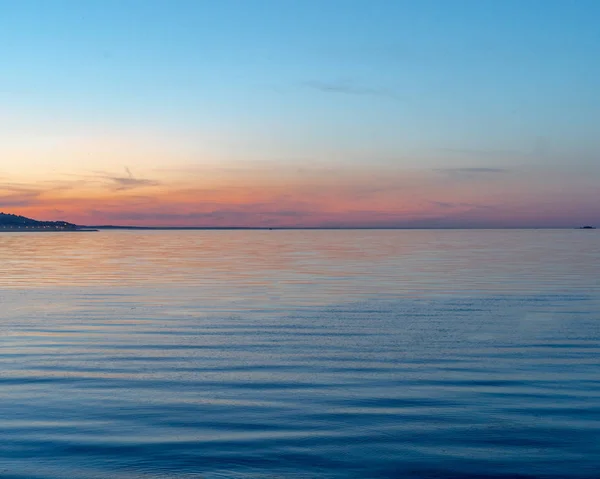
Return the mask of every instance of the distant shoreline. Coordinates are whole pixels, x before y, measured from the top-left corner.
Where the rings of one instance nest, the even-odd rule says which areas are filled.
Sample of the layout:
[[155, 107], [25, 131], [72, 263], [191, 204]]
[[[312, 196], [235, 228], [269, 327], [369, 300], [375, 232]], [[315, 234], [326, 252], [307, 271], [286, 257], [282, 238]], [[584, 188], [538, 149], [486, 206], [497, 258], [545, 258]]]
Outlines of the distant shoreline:
[[96, 232], [100, 230], [96, 229], [83, 227], [85, 228], [67, 229], [62, 229], [40, 228], [0, 228], [0, 233], [57, 233], [80, 232]]
[[86, 227], [97, 231], [104, 230], [125, 230], [160, 231], [233, 231], [237, 230], [246, 231], [268, 231], [309, 230], [415, 230], [574, 230], [578, 230], [583, 228], [575, 227], [428, 227], [424, 226], [420, 227], [370, 227], [350, 226], [338, 227], [334, 226], [318, 227], [245, 227], [235, 226], [213, 227], [181, 227], [175, 226], [171, 227], [151, 226], [121, 226], [107, 225], [105, 226], [92, 226]]
[[338, 227], [333, 226], [325, 227], [251, 227], [231, 226], [215, 227], [208, 226], [204, 227], [164, 226], [117, 226], [113, 225], [93, 226], [79, 226], [69, 228], [37, 227], [4, 227], [0, 226], [0, 233], [4, 232], [9, 233], [23, 233], [90, 232], [109, 231], [113, 230], [120, 231], [311, 231], [315, 230], [332, 231], [356, 230], [367, 231], [399, 231], [424, 230], [428, 231], [445, 230], [491, 230], [495, 231], [510, 230], [594, 230], [597, 228], [549, 227], [362, 227], [358, 226]]
[[320, 230], [327, 231], [347, 231], [351, 230], [372, 231], [400, 231], [423, 230], [430, 231], [443, 230], [447, 231], [456, 230], [488, 230], [492, 231], [515, 230], [594, 230], [597, 228], [549, 227], [238, 227], [234, 226], [226, 227], [164, 227], [142, 226], [80, 226], [82, 227], [68, 229], [50, 228], [6, 228], [0, 227], [0, 233], [56, 233], [109, 231], [113, 230], [120, 231], [316, 231]]
[[224, 226], [150, 226], [116, 225], [107, 224], [101, 225], [81, 225], [63, 221], [41, 221], [9, 213], [0, 212], [0, 232], [96, 232], [102, 230], [160, 231], [289, 231], [301, 231], [322, 230], [326, 231], [343, 230], [371, 230], [375, 231], [394, 230], [408, 231], [413, 230], [424, 230], [428, 231], [443, 230], [561, 230], [565, 229], [595, 230], [596, 228], [589, 223], [579, 227], [567, 226], [554, 226], [504, 227], [490, 226], [486, 227], [418, 225], [408, 226], [338, 226], [334, 225], [326, 226], [236, 226], [232, 225]]

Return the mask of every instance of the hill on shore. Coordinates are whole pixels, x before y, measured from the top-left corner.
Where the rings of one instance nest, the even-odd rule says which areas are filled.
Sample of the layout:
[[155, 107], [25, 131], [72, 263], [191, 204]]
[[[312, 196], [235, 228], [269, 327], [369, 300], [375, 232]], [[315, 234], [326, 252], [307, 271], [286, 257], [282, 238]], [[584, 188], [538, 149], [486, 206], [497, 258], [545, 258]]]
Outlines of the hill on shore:
[[63, 221], [40, 221], [29, 218], [23, 216], [5, 213], [0, 212], [0, 229], [76, 229], [77, 225]]

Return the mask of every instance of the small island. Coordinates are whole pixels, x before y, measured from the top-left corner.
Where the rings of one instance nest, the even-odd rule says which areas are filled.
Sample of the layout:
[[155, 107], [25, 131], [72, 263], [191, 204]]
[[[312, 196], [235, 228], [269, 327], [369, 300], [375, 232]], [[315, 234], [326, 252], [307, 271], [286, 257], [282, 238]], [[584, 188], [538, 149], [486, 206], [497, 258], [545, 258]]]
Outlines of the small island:
[[39, 232], [70, 231], [95, 231], [95, 230], [80, 226], [64, 221], [40, 221], [29, 218], [23, 216], [5, 213], [0, 212], [0, 232]]
[[580, 229], [587, 229], [585, 230], [593, 229], [597, 229], [594, 226], [586, 225], [579, 228]]

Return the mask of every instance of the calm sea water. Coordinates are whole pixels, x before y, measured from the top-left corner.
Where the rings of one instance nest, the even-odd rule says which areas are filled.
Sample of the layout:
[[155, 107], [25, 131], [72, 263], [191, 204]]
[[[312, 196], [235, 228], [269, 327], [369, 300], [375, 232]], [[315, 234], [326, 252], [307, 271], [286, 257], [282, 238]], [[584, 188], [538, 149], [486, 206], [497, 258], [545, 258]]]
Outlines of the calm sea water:
[[600, 235], [598, 231], [505, 231], [104, 231], [96, 233], [0, 234], [0, 475], [3, 479], [306, 478], [600, 478]]

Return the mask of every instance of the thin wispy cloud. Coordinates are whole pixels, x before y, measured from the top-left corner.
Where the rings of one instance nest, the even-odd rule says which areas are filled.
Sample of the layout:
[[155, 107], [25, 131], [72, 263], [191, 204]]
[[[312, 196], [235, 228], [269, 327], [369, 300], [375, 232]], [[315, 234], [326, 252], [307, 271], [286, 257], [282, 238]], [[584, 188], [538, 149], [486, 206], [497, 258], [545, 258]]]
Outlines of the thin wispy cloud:
[[[128, 191], [138, 188], [159, 185], [158, 181], [135, 177], [129, 168], [125, 168], [125, 175], [114, 175], [104, 172], [96, 172], [91, 175], [83, 175], [69, 174], [65, 175], [74, 179], [43, 180], [32, 183], [12, 182], [7, 179], [0, 182], [0, 208], [6, 209], [36, 207], [49, 202], [69, 201], [64, 198], [77, 198], [86, 197], [86, 188], [108, 184], [111, 191]], [[147, 196], [145, 202], [149, 201]], [[71, 196], [63, 196], [66, 194]]]
[[85, 177], [89, 180], [95, 180], [99, 179], [108, 182], [113, 190], [118, 191], [130, 190], [138, 188], [157, 186], [161, 184], [159, 181], [143, 178], [135, 177], [132, 172], [128, 167], [124, 167], [125, 173], [124, 175], [111, 174], [106, 172], [97, 172], [93, 175], [88, 175]]
[[489, 167], [459, 167], [455, 168], [437, 168], [432, 171], [450, 178], [459, 179], [475, 179], [490, 178], [509, 173], [511, 171], [505, 168]]
[[461, 148], [437, 148], [433, 151], [453, 156], [476, 158], [502, 158], [523, 156], [522, 152], [516, 150], [504, 149], [483, 149]]
[[40, 197], [44, 191], [42, 188], [16, 183], [0, 183], [0, 208], [23, 207], [32, 205], [38, 202]]
[[480, 204], [464, 202], [458, 202], [436, 201], [429, 201], [430, 204], [439, 208], [446, 209], [462, 209], [466, 208], [471, 209], [494, 209], [494, 206], [484, 204]]
[[0, 208], [22, 207], [30, 206], [37, 203], [39, 198], [39, 192], [17, 192], [19, 193], [5, 194], [0, 193]]
[[361, 96], [378, 96], [395, 98], [394, 93], [386, 89], [372, 88], [358, 85], [348, 82], [334, 82], [312, 81], [308, 81], [303, 84], [309, 88], [325, 93], [339, 94]]
[[503, 168], [476, 167], [465, 167], [461, 168], [441, 168], [435, 169], [435, 171], [452, 174], [453, 173], [464, 173], [485, 174], [506, 173], [510, 170]]

